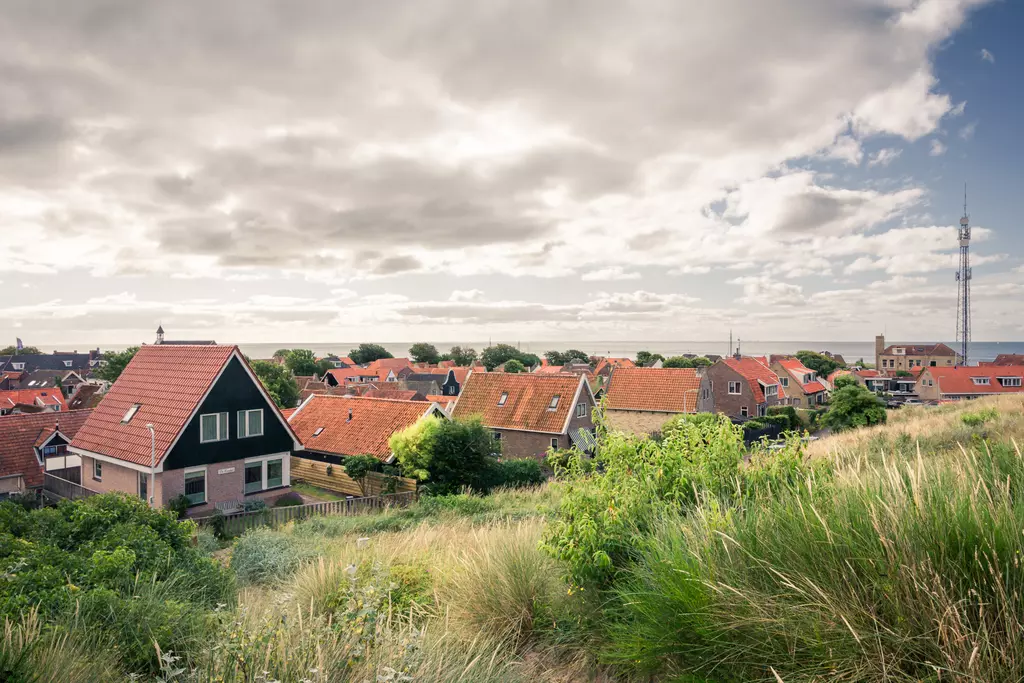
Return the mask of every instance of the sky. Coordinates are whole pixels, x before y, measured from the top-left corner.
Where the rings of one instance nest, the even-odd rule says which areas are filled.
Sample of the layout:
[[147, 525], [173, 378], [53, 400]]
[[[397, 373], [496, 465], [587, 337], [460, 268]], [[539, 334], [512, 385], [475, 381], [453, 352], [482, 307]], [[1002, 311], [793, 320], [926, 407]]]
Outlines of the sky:
[[1024, 231], [1021, 227], [1024, 99], [1024, 2], [972, 0], [409, 0], [239, 0], [158, 2], [145, 0], [0, 0], [0, 342], [125, 344], [151, 340], [161, 322], [171, 338], [213, 338], [224, 342], [469, 340], [719, 340], [729, 335], [778, 340], [951, 339], [955, 337], [957, 242], [966, 182], [973, 240], [974, 340], [1024, 340]]

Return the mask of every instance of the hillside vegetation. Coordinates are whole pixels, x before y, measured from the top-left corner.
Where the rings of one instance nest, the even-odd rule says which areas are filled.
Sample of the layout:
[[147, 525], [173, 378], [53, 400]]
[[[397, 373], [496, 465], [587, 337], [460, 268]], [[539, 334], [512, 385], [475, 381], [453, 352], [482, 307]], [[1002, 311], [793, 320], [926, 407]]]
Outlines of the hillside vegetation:
[[[191, 600], [175, 587], [183, 580], [151, 558], [137, 581], [124, 581], [127, 560], [114, 546], [131, 542], [131, 534], [92, 533], [119, 564], [101, 554], [80, 567], [88, 591], [100, 590], [105, 570], [121, 572], [107, 599], [115, 610], [82, 612], [51, 581], [44, 611], [8, 610], [0, 667], [12, 681], [128, 680], [260, 682], [519, 681], [1010, 681], [1024, 678], [1024, 576], [1019, 563], [1024, 543], [1024, 438], [1024, 398], [1010, 397], [961, 405], [901, 410], [884, 426], [856, 430], [804, 446], [796, 439], [779, 452], [758, 453], [745, 463], [741, 434], [725, 421], [703, 420], [675, 425], [661, 442], [604, 434], [601, 469], [570, 461], [556, 481], [536, 489], [429, 498], [410, 508], [367, 517], [311, 519], [276, 531], [256, 529], [214, 555], [238, 584], [236, 596], [214, 603]], [[21, 598], [32, 595], [29, 579], [10, 567], [12, 548], [26, 556], [26, 528], [45, 537], [42, 520], [4, 535], [5, 599], [13, 600], [12, 573]], [[228, 585], [220, 572], [205, 571], [215, 596]], [[132, 600], [146, 600], [146, 620], [127, 610]], [[187, 638], [172, 632], [175, 623], [188, 624]], [[125, 640], [118, 649], [110, 645], [119, 632]], [[199, 549], [216, 547], [203, 535]], [[175, 621], [157, 616], [187, 614]]]

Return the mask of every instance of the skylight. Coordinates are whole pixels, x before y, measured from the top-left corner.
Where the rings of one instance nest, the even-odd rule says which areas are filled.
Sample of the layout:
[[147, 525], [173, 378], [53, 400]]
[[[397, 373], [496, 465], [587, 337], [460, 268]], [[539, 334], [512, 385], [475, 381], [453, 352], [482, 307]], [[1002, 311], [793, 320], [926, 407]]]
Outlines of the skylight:
[[497, 404], [499, 407], [504, 406], [507, 400], [508, 396], [508, 392], [502, 392], [500, 396]]
[[316, 437], [318, 436], [324, 431], [324, 427], [318, 427], [311, 436]]
[[548, 409], [550, 411], [554, 411], [557, 407], [560, 399], [560, 395], [555, 394], [551, 399]]
[[137, 403], [131, 406], [126, 412], [124, 416], [121, 421], [122, 424], [128, 424], [138, 411], [142, 405]]

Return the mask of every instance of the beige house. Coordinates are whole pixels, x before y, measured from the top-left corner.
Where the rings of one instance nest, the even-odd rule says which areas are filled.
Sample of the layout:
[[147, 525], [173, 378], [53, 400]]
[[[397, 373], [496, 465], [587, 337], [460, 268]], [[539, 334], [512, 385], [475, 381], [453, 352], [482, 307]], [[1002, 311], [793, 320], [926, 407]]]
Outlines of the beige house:
[[875, 339], [875, 359], [876, 369], [882, 371], [912, 371], [916, 368], [939, 367], [954, 367], [957, 363], [957, 355], [955, 351], [943, 343], [931, 344], [895, 344], [886, 346], [884, 335], [878, 335]]
[[713, 411], [713, 397], [710, 376], [695, 369], [618, 367], [611, 371], [605, 393], [605, 422], [610, 429], [637, 434], [651, 434], [659, 431], [666, 422], [677, 415]]
[[917, 382], [917, 392], [920, 399], [927, 401], [952, 400], [967, 400], [992, 395], [1024, 392], [1024, 366], [960, 366], [958, 367], [938, 367], [926, 368], [920, 375]]

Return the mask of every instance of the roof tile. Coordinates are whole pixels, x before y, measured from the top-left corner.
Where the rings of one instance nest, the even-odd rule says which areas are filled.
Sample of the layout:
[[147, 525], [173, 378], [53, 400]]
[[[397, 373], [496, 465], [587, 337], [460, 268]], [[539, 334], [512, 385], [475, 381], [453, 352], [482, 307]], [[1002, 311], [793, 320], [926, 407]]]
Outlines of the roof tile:
[[[475, 372], [470, 375], [459, 396], [453, 411], [453, 416], [459, 419], [479, 414], [487, 427], [561, 434], [564, 430], [576, 395], [584, 378], [572, 374], [494, 373]], [[548, 410], [555, 394], [560, 397], [555, 410]], [[502, 406], [497, 405], [502, 394], [508, 394]]]
[[689, 413], [696, 412], [696, 408], [701, 379], [696, 370], [691, 368], [635, 368], [621, 367], [612, 371], [605, 393], [606, 408], [613, 410], [656, 411], [678, 413], [685, 412]]
[[[372, 455], [385, 462], [391, 458], [389, 442], [391, 435], [416, 423], [427, 413], [431, 405], [423, 401], [411, 401], [350, 396], [337, 396], [315, 395], [306, 401], [288, 420], [305, 450], [348, 456], [363, 455]], [[324, 429], [318, 436], [313, 435], [320, 428]]]

